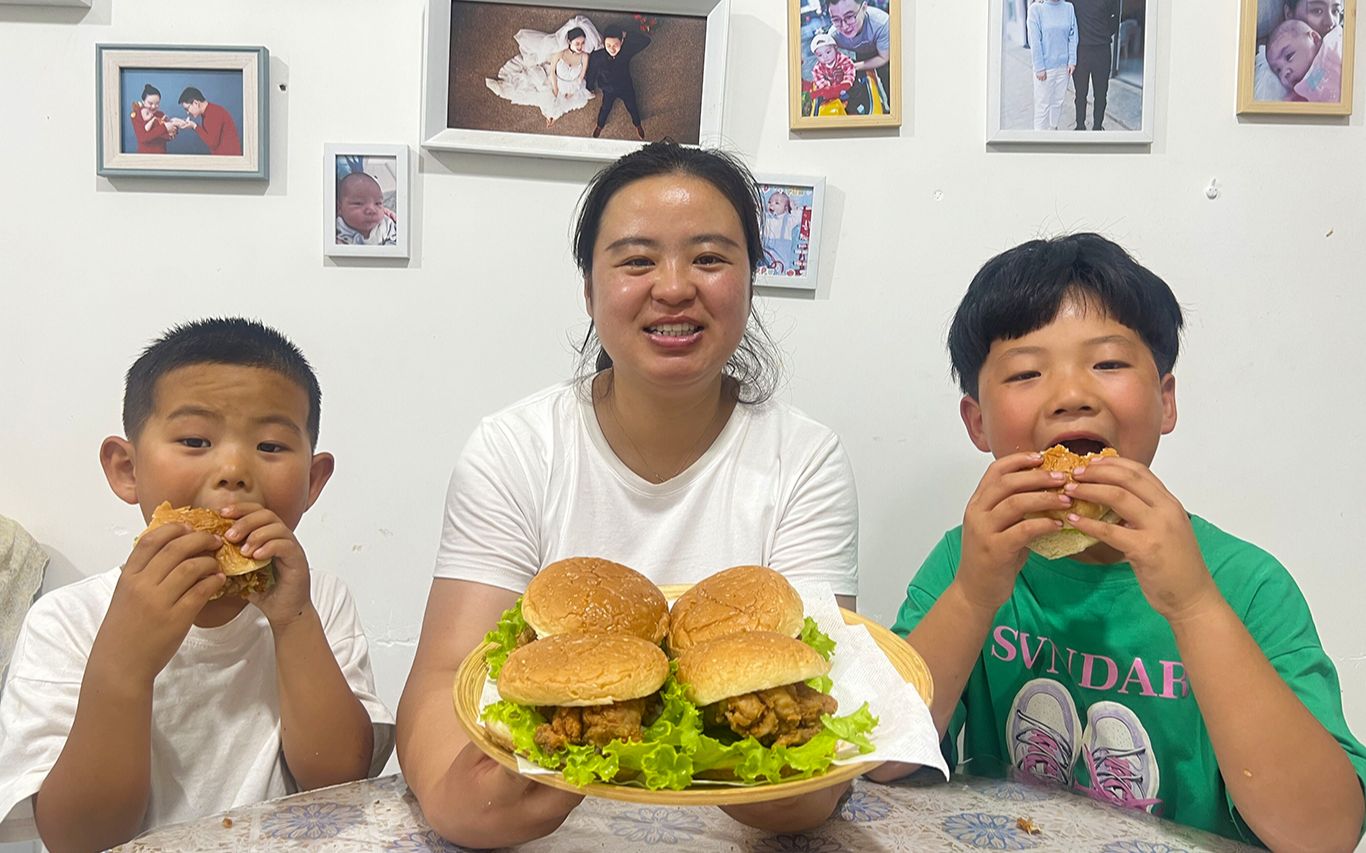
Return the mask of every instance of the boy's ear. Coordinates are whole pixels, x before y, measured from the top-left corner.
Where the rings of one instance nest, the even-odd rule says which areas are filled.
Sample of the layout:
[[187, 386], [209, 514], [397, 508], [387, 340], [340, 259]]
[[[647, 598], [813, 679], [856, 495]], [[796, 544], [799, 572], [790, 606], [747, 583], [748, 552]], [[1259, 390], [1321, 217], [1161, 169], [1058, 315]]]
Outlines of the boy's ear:
[[310, 463], [309, 478], [309, 494], [305, 509], [311, 508], [320, 495], [323, 488], [333, 474], [335, 466], [335, 460], [334, 455], [324, 452], [314, 454]]
[[129, 504], [137, 504], [135, 465], [135, 453], [132, 443], [123, 437], [111, 436], [103, 440], [100, 449], [100, 463], [112, 491], [121, 499]]
[[1175, 387], [1176, 381], [1173, 374], [1169, 373], [1161, 379], [1160, 390], [1163, 414], [1161, 434], [1166, 435], [1173, 431], [1177, 422], [1176, 392]]
[[964, 395], [960, 401], [960, 414], [968, 433], [970, 439], [979, 450], [990, 453], [991, 449], [987, 441], [983, 423], [983, 418], [980, 403], [970, 395]]

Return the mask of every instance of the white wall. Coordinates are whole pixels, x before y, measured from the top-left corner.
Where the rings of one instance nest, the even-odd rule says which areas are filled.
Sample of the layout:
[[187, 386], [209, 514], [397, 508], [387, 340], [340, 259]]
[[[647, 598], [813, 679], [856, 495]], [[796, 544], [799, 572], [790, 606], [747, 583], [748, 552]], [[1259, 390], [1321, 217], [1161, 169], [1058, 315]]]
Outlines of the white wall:
[[[418, 142], [422, 5], [414, 0], [381, 4], [349, 0], [230, 3], [96, 0], [90, 12], [0, 6], [0, 151], [6, 198], [0, 213], [0, 511], [21, 521], [54, 555], [54, 583], [113, 567], [128, 551], [141, 519], [109, 493], [96, 461], [100, 439], [118, 431], [122, 374], [141, 347], [171, 323], [220, 312], [258, 316], [294, 337], [318, 368], [324, 392], [321, 447], [338, 455], [338, 473], [299, 531], [314, 564], [343, 575], [360, 601], [384, 698], [396, 703], [418, 633], [450, 465], [478, 417], [566, 375], [584, 320], [566, 244], [572, 208], [594, 165], [477, 155], [421, 153], [414, 202], [420, 217], [408, 266], [325, 263], [320, 254], [321, 153], [324, 142]], [[818, 294], [759, 300], [790, 358], [787, 398], [839, 431], [852, 455], [862, 496], [862, 610], [890, 622], [911, 574], [944, 529], [955, 524], [986, 462], [964, 438], [942, 343], [948, 318], [973, 272], [988, 256], [1041, 233], [1094, 228], [1114, 237], [1170, 282], [1190, 314], [1178, 373], [1181, 426], [1164, 442], [1154, 468], [1189, 508], [1279, 555], [1299, 581], [1342, 678], [1349, 721], [1366, 736], [1366, 640], [1360, 627], [1366, 580], [1360, 564], [1366, 423], [1360, 318], [1366, 315], [1362, 95], [1351, 120], [1292, 124], [1234, 118], [1236, 23], [1232, 3], [1166, 3], [1158, 27], [1157, 139], [1150, 151], [990, 150], [985, 146], [986, 5], [947, 0], [906, 3], [906, 120], [899, 132], [796, 136], [787, 131], [783, 5], [775, 0], [734, 0], [724, 138], [759, 170], [828, 175], [827, 239]], [[95, 177], [93, 47], [96, 42], [263, 44], [271, 49], [271, 181], [265, 185]], [[1203, 195], [1212, 177], [1223, 187], [1217, 201]]]

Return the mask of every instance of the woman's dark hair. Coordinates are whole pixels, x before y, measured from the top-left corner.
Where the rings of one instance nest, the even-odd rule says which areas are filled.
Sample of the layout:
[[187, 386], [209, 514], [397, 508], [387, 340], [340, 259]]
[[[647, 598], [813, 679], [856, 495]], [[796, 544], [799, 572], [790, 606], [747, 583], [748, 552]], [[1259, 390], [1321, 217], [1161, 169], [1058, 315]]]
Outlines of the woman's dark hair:
[[160, 91], [150, 83], [145, 85], [142, 91], [141, 98], [144, 99], [150, 95], [154, 95], [161, 97]]
[[574, 39], [587, 36], [585, 32], [581, 27], [575, 27], [566, 32], [566, 43], [572, 42]]
[[[774, 394], [782, 367], [777, 348], [752, 306], [755, 270], [763, 255], [759, 210], [761, 202], [752, 174], [739, 158], [724, 151], [683, 146], [668, 139], [654, 142], [624, 156], [596, 174], [582, 195], [571, 245], [577, 267], [586, 282], [591, 282], [594, 249], [605, 207], [616, 193], [638, 180], [668, 174], [684, 175], [704, 180], [717, 189], [737, 212], [744, 235], [748, 263], [751, 310], [743, 337], [727, 364], [724, 372], [739, 384], [741, 403], [760, 403]], [[584, 378], [612, 367], [611, 356], [603, 350], [592, 325], [579, 349], [578, 377]]]
[[1171, 371], [1177, 359], [1184, 315], [1167, 282], [1137, 262], [1119, 245], [1096, 233], [1079, 233], [1048, 239], [1032, 240], [993, 257], [976, 273], [956, 311], [947, 337], [953, 373], [964, 393], [977, 399], [979, 374], [994, 341], [1018, 339], [1053, 322], [1066, 299], [1077, 299], [1104, 312], [1108, 317], [1136, 332], [1152, 354], [1160, 376]]

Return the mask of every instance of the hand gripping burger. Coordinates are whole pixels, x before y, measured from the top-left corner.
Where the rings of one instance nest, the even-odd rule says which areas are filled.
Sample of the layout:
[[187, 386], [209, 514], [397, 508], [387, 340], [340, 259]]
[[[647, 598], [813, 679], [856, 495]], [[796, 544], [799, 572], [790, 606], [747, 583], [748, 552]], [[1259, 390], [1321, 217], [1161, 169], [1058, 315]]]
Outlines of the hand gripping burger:
[[576, 557], [558, 561], [547, 566], [533, 577], [522, 597], [501, 617], [497, 627], [485, 637], [493, 646], [486, 654], [491, 676], [496, 678], [503, 663], [513, 650], [534, 640], [570, 633], [619, 633], [635, 636], [656, 645], [662, 642], [668, 627], [668, 606], [665, 597], [655, 585], [641, 574], [623, 565], [600, 558]]
[[675, 656], [698, 644], [738, 632], [753, 631], [771, 631], [787, 637], [797, 637], [820, 652], [827, 661], [834, 648], [834, 642], [820, 631], [813, 620], [805, 616], [803, 603], [798, 593], [780, 573], [764, 566], [746, 565], [733, 567], [712, 575], [695, 585], [676, 600], [670, 613], [668, 639], [670, 652]]
[[[275, 580], [273, 568], [270, 560], [253, 560], [243, 555], [238, 546], [230, 543], [225, 540], [215, 553], [219, 567], [226, 577], [226, 584], [210, 600], [227, 595], [234, 595], [245, 598], [249, 592], [262, 592], [270, 588]], [[216, 511], [208, 508], [188, 507], [173, 508], [169, 502], [162, 502], [154, 511], [148, 527], [148, 531], [169, 523], [180, 523], [190, 526], [193, 530], [208, 532], [221, 536], [233, 525], [233, 520], [225, 518]]]
[[[1105, 505], [1074, 499], [1070, 505], [1064, 508], [1030, 515], [1030, 517], [1049, 517], [1063, 521], [1063, 528], [1031, 540], [1027, 545], [1031, 550], [1051, 560], [1079, 553], [1099, 541], [1068, 525], [1067, 515], [1071, 513], [1108, 523], [1114, 523], [1120, 520], [1118, 515]], [[1098, 452], [1076, 453], [1059, 443], [1043, 452], [1042, 470], [1064, 472], [1067, 476], [1067, 482], [1073, 482], [1072, 472], [1094, 458], [1119, 456], [1114, 448], [1106, 447]], [[1061, 486], [1051, 491], [1062, 492]]]

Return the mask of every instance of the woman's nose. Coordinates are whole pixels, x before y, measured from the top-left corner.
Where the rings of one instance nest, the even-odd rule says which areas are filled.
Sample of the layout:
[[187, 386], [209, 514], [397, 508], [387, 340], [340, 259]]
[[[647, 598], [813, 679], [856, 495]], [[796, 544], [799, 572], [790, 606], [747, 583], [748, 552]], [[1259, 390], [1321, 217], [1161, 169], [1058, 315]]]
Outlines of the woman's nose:
[[695, 295], [696, 289], [692, 279], [692, 265], [684, 263], [666, 262], [658, 268], [652, 288], [652, 296], [659, 301], [671, 304], [690, 301]]

